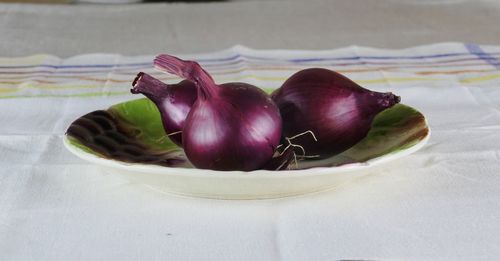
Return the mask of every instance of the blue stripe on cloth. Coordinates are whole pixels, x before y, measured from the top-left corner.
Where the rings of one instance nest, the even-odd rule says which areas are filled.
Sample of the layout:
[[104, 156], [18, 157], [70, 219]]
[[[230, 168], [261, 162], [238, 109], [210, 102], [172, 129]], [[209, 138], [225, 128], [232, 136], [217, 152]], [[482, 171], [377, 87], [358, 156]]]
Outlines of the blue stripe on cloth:
[[485, 52], [479, 45], [475, 44], [468, 43], [464, 45], [470, 53], [475, 55], [480, 59], [490, 64], [496, 68], [500, 69], [500, 60], [493, 56], [489, 53]]
[[[472, 44], [467, 44], [465, 45], [469, 52], [467, 53], [447, 53], [430, 55], [412, 56], [361, 56], [339, 57], [326, 57], [308, 58], [284, 59], [281, 61], [285, 61], [293, 63], [301, 63], [327, 61], [354, 61], [366, 59], [379, 60], [405, 60], [403, 59], [416, 60], [451, 57], [471, 55], [471, 54], [482, 60], [486, 61], [496, 67], [500, 66], [500, 61], [492, 55], [500, 55], [500, 52], [491, 53], [487, 53], [482, 50], [480, 46]], [[97, 68], [115, 68], [132, 67], [147, 68], [153, 66], [152, 62], [146, 62], [142, 63], [107, 64], [94, 64], [72, 65], [52, 65], [48, 64], [26, 65], [20, 65], [16, 66], [12, 65], [0, 65], [0, 69], [24, 69], [42, 67], [56, 69], [64, 69]], [[232, 61], [238, 60], [244, 58], [264, 61], [273, 60], [281, 60], [274, 58], [253, 56], [249, 55], [239, 55], [229, 56], [231, 57], [218, 58], [196, 59], [199, 63], [214, 63]]]

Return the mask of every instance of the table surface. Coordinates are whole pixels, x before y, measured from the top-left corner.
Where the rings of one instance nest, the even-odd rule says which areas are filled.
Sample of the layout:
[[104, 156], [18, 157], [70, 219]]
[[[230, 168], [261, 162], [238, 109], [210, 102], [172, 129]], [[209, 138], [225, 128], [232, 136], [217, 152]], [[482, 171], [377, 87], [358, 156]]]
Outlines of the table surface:
[[483, 44], [497, 44], [500, 40], [500, 4], [493, 1], [393, 1], [356, 0], [352, 1], [248, 1], [228, 3], [180, 4], [153, 4], [110, 6], [92, 5], [62, 6], [48, 5], [0, 5], [0, 33], [3, 39], [0, 43], [0, 56], [22, 56], [37, 53], [48, 53], [64, 57], [93, 52], [117, 53], [125, 55], [153, 54], [167, 51], [175, 53], [194, 53], [220, 50], [239, 44], [262, 49], [329, 49], [355, 45], [389, 48], [400, 48], [437, 42], [456, 41]]
[[[477, 84], [476, 88], [460, 86], [454, 75], [448, 81], [458, 86], [429, 85], [435, 89], [414, 85], [402, 90], [408, 102], [430, 116], [433, 135], [429, 145], [410, 159], [377, 169], [377, 174], [364, 177], [334, 190], [294, 198], [254, 201], [228, 201], [190, 198], [158, 193], [108, 174], [67, 153], [61, 143], [62, 134], [71, 119], [92, 109], [97, 109], [131, 97], [113, 97], [96, 99], [0, 99], [0, 148], [4, 155], [0, 157], [0, 254], [0, 260], [319, 260], [361, 259], [384, 260], [494, 260], [500, 256], [500, 162], [500, 139], [497, 133], [500, 120], [500, 93], [495, 86]], [[46, 53], [64, 58], [87, 53], [113, 53], [125, 55], [144, 55], [165, 52], [180, 54], [218, 51], [240, 43], [258, 49], [331, 49], [355, 45], [393, 49], [449, 41], [500, 45], [500, 4], [493, 1], [356, 1], [261, 1], [185, 4], [149, 4], [114, 6], [90, 5], [40, 5], [0, 4], [0, 57], [14, 57]], [[477, 55], [498, 70], [498, 59]], [[37, 107], [30, 117], [23, 118], [23, 106]], [[43, 129], [40, 133], [19, 127], [27, 125]], [[428, 96], [418, 98], [419, 89]], [[71, 116], [62, 110], [73, 108]], [[21, 116], [15, 114], [17, 105]]]

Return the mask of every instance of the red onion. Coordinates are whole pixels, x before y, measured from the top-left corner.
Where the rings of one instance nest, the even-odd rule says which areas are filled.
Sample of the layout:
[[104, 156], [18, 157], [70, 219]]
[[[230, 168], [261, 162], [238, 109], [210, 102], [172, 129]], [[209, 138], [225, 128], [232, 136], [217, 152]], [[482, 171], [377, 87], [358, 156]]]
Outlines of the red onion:
[[316, 157], [321, 158], [337, 154], [353, 146], [367, 135], [374, 117], [380, 112], [392, 106], [400, 101], [400, 97], [390, 93], [374, 92], [361, 87], [343, 75], [327, 69], [313, 68], [300, 71], [291, 76], [283, 85], [272, 94], [272, 98], [278, 106], [283, 120], [283, 136], [291, 143], [299, 149], [298, 154], [303, 154], [307, 157]]
[[173, 142], [182, 147], [182, 130], [184, 126], [185, 120], [190, 110], [196, 99], [196, 88], [193, 82], [185, 80], [180, 82], [177, 84], [166, 84], [150, 75], [142, 72], [140, 72], [133, 82], [131, 92], [135, 94], [140, 93], [144, 94], [147, 97], [156, 105], [160, 112], [163, 126], [166, 133]]
[[182, 134], [183, 147], [188, 158], [195, 167], [218, 170], [237, 170], [250, 171], [260, 168], [271, 159], [280, 141], [282, 125], [278, 108], [267, 94], [257, 87], [244, 83], [228, 83], [217, 85], [209, 74], [201, 68], [199, 64], [193, 61], [185, 61], [169, 55], [158, 55], [154, 62], [157, 69], [180, 76], [195, 83], [197, 90], [197, 98], [186, 119]]

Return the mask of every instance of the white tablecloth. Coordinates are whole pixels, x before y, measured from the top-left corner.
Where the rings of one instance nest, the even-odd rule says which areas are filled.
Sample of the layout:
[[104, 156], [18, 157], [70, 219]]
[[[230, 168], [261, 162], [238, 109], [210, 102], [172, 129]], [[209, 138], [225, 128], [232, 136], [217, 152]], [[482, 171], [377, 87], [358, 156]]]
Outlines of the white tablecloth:
[[[60, 76], [73, 65], [93, 63], [116, 64], [147, 60], [152, 56], [128, 57], [102, 54], [61, 59], [55, 56], [41, 55], [12, 59], [0, 59], [0, 156], [0, 260], [328, 260], [351, 259], [401, 260], [495, 260], [500, 254], [500, 100], [500, 46], [447, 43], [402, 50], [383, 50], [353, 46], [326, 52], [260, 52], [240, 47], [217, 53], [186, 56], [194, 58], [222, 56], [232, 52], [253, 56], [279, 59], [303, 57], [329, 57], [333, 60], [312, 63], [339, 70], [368, 88], [393, 91], [401, 95], [404, 103], [420, 109], [428, 118], [433, 133], [429, 144], [416, 154], [377, 168], [364, 177], [334, 190], [293, 198], [253, 201], [229, 201], [189, 198], [160, 193], [110, 174], [69, 154], [62, 146], [61, 137], [69, 123], [81, 114], [137, 97], [125, 93], [129, 87], [128, 76], [119, 73], [112, 67], [88, 77], [103, 77], [104, 81]], [[302, 31], [298, 22], [292, 30], [281, 24], [269, 25], [264, 21], [243, 16], [238, 21], [231, 9], [243, 6], [266, 13], [268, 22], [272, 13], [290, 17], [293, 9], [273, 10], [272, 5], [304, 5], [296, 3], [278, 4], [257, 2], [198, 6], [190, 10], [187, 5], [129, 6], [116, 9], [91, 7], [84, 8], [0, 5], [2, 14], [0, 53], [4, 56], [17, 56], [43, 52], [65, 57], [87, 52], [120, 52], [124, 54], [153, 54], [158, 52], [193, 53], [204, 50], [222, 49], [225, 45], [244, 38], [246, 44], [263, 48], [274, 47], [327, 48], [360, 42], [365, 36], [374, 45], [402, 46], [421, 41], [438, 41], [439, 23], [426, 19], [423, 31], [413, 30], [407, 35], [394, 23], [389, 23], [395, 31], [376, 34], [367, 29], [357, 36], [352, 33], [327, 36], [331, 43], [318, 36], [294, 42], [301, 32], [311, 36], [309, 23], [340, 33], [342, 25], [333, 25], [325, 14], [314, 16], [314, 11], [337, 10], [324, 2], [313, 3], [308, 11], [313, 23], [302, 17], [305, 24]], [[193, 22], [179, 23], [180, 13], [189, 11], [205, 17], [206, 25], [222, 21], [220, 30], [234, 32], [234, 38], [214, 39], [208, 27], [185, 36], [183, 28], [196, 28]], [[279, 86], [279, 80], [293, 72], [285, 69], [274, 82], [265, 72], [248, 70], [234, 75], [215, 75], [218, 80], [239, 76], [246, 81], [259, 85]], [[484, 17], [472, 17], [469, 29], [479, 25], [499, 30], [486, 22], [498, 15], [486, 2], [478, 5], [465, 2], [451, 5], [459, 6], [457, 15], [467, 14], [466, 9], [487, 11]], [[451, 28], [445, 40], [453, 40], [453, 32], [464, 41], [498, 41], [498, 33], [472, 32], [461, 34]], [[151, 17], [162, 18], [174, 32], [160, 36], [143, 30]], [[384, 3], [381, 8], [413, 6], [431, 12], [448, 12], [447, 5], [393, 4]], [[227, 24], [233, 22], [255, 23], [247, 27], [256, 29], [240, 35]], [[257, 30], [268, 26], [281, 28], [273, 34], [264, 35]], [[201, 11], [204, 7], [216, 13], [220, 6], [221, 17], [212, 17]], [[165, 39], [163, 43], [142, 40], [142, 34], [149, 39]], [[76, 18], [65, 23], [54, 23], [62, 17]], [[341, 10], [351, 10], [349, 5], [336, 2]], [[453, 15], [440, 21], [446, 24], [457, 18]], [[125, 30], [128, 19], [138, 22]], [[141, 10], [141, 18], [130, 15], [135, 10]], [[408, 22], [412, 15], [396, 18]], [[397, 19], [388, 13], [384, 21]], [[98, 21], [104, 21], [105, 27], [98, 29]], [[113, 35], [108, 30], [123, 27]], [[36, 22], [33, 17], [48, 19]], [[383, 17], [367, 13], [367, 17]], [[82, 37], [77, 31], [89, 33]], [[91, 25], [78, 24], [84, 20]], [[368, 6], [379, 6], [368, 1]]]

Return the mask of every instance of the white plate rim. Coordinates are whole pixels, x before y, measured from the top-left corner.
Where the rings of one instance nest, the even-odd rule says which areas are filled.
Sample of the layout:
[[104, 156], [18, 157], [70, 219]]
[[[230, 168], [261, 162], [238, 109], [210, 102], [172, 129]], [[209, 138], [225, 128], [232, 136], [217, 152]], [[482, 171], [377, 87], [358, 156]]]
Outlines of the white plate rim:
[[111, 159], [107, 159], [88, 152], [72, 144], [66, 134], [63, 138], [63, 144], [71, 153], [82, 159], [95, 164], [107, 167], [128, 171], [146, 173], [150, 173], [162, 175], [169, 175], [197, 177], [201, 177], [205, 178], [209, 177], [228, 178], [271, 178], [296, 177], [342, 173], [362, 170], [404, 157], [417, 151], [426, 145], [431, 135], [431, 131], [426, 119], [425, 121], [428, 131], [427, 135], [413, 146], [404, 149], [391, 152], [364, 162], [348, 164], [332, 167], [315, 167], [307, 169], [274, 171], [264, 170], [258, 170], [246, 172], [244, 171], [221, 171], [202, 169], [175, 167], [168, 167], [150, 164], [136, 163], [128, 163]]

